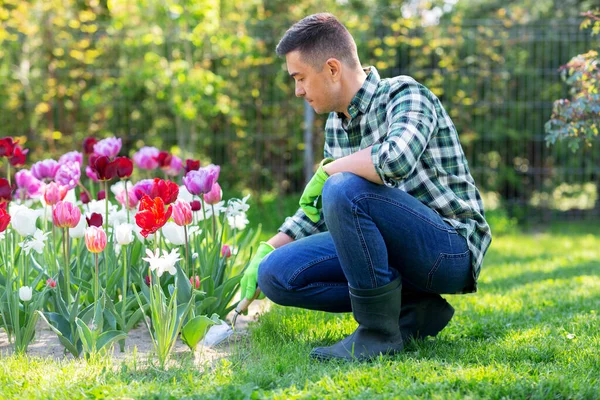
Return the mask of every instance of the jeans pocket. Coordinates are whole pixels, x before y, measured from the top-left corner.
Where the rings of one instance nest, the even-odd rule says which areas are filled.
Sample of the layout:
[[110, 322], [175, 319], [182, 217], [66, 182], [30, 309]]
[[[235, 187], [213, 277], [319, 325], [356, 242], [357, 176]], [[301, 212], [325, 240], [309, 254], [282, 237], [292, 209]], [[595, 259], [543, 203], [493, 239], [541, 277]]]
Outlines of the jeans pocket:
[[440, 294], [449, 294], [461, 292], [465, 288], [471, 284], [472, 278], [470, 258], [471, 254], [469, 249], [463, 253], [453, 254], [440, 253], [435, 263], [429, 272], [426, 286], [427, 290]]

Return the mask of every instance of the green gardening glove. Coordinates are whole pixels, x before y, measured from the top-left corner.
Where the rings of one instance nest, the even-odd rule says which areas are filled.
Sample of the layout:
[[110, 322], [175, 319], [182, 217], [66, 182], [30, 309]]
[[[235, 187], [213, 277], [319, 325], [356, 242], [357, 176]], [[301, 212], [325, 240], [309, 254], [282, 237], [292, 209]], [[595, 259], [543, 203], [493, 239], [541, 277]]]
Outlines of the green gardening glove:
[[[252, 299], [256, 291], [258, 270], [259, 265], [266, 255], [276, 249], [266, 242], [261, 242], [256, 253], [245, 271], [240, 283], [241, 291], [241, 298]], [[262, 299], [266, 296], [261, 292], [257, 299]]]
[[320, 164], [316, 172], [305, 188], [299, 203], [300, 206], [311, 221], [318, 222], [320, 218], [320, 204], [314, 204], [320, 198], [323, 188], [325, 182], [329, 176], [323, 169], [323, 166], [333, 161], [331, 158], [325, 158]]

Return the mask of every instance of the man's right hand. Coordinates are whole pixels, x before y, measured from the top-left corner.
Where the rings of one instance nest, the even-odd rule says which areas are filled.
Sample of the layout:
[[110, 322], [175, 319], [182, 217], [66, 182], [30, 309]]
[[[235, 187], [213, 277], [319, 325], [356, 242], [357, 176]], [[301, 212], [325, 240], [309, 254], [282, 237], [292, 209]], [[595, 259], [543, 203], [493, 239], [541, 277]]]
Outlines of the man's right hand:
[[[252, 299], [256, 291], [257, 285], [258, 269], [259, 265], [266, 255], [276, 249], [266, 242], [261, 242], [256, 253], [250, 262], [241, 280], [240, 286], [241, 288], [241, 298]], [[264, 293], [261, 293], [258, 298], [262, 300], [265, 296]]]

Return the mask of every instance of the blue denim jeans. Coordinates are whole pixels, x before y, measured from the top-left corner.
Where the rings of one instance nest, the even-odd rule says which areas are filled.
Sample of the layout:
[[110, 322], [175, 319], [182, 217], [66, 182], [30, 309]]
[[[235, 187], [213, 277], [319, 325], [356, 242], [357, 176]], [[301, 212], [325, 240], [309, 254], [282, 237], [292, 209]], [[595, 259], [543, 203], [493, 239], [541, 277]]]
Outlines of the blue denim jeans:
[[369, 289], [383, 286], [401, 275], [403, 290], [441, 294], [459, 292], [473, 284], [470, 255], [466, 240], [460, 235], [434, 211], [404, 191], [375, 184], [354, 174], [345, 172], [332, 175], [326, 182], [322, 193], [323, 213], [328, 231], [303, 238], [280, 247], [266, 256], [259, 266], [258, 285], [268, 298], [278, 304], [332, 312], [351, 312], [348, 286], [359, 289]]

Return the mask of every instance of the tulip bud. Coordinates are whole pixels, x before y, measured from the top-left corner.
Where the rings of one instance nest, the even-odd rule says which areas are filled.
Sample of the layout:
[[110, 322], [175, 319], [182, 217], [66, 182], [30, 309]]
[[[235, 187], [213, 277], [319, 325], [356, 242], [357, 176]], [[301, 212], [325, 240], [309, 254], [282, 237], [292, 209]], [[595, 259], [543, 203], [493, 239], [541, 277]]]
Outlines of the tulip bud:
[[46, 283], [49, 288], [55, 288], [57, 285], [56, 281], [54, 279], [50, 278], [48, 279], [47, 279]]
[[97, 194], [97, 200], [100, 201], [106, 198], [106, 192], [104, 190], [100, 190]]
[[125, 223], [118, 226], [115, 233], [116, 240], [119, 245], [127, 245], [131, 243], [134, 239], [133, 232], [133, 225]]
[[221, 255], [227, 258], [231, 257], [232, 251], [231, 252], [231, 247], [226, 244], [225, 243], [222, 247], [221, 251]]
[[26, 302], [31, 300], [32, 298], [32, 288], [28, 286], [21, 286], [19, 290], [19, 297], [21, 301]]
[[221, 201], [222, 197], [222, 191], [220, 185], [216, 182], [215, 182], [212, 187], [210, 191], [203, 196], [204, 200], [205, 203], [213, 205]]
[[81, 202], [84, 204], [88, 204], [90, 201], [89, 195], [85, 192], [81, 192], [80, 197]]
[[172, 206], [173, 210], [172, 215], [174, 221], [177, 225], [182, 226], [189, 225], [192, 221], [192, 211], [191, 207], [189, 203], [181, 200], [177, 200]]
[[190, 203], [191, 209], [193, 211], [199, 211], [201, 208], [201, 202], [197, 200], [195, 200]]
[[190, 282], [195, 289], [199, 289], [201, 284], [200, 277], [196, 275], [190, 278]]
[[150, 275], [146, 275], [144, 279], [146, 285], [149, 286], [150, 286], [151, 282], [151, 278]]

